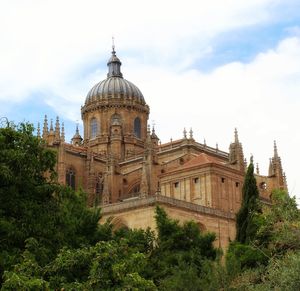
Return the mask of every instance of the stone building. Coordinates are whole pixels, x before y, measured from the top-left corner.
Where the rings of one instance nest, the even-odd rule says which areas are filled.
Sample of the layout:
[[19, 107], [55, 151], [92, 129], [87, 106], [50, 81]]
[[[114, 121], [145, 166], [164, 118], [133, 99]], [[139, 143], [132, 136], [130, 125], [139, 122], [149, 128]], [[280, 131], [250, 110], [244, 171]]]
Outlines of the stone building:
[[[154, 128], [150, 129], [148, 122], [149, 107], [137, 86], [123, 78], [120, 61], [113, 47], [112, 54], [108, 62], [108, 73], [106, 79], [96, 84], [89, 92], [81, 109], [84, 130], [82, 138], [77, 127], [71, 143], [66, 143], [63, 124], [57, 119], [55, 125], [48, 126], [47, 116], [45, 118], [41, 138], [57, 152], [57, 170], [59, 183], [66, 184], [75, 189], [82, 187], [88, 194], [88, 204], [102, 207], [103, 219], [112, 216], [115, 227], [125, 226], [135, 228], [155, 227], [154, 215], [155, 205], [161, 204], [172, 217], [182, 221], [194, 219], [202, 230], [215, 232], [217, 236], [216, 246], [225, 248], [229, 240], [235, 238], [235, 214], [240, 206], [243, 181], [247, 165], [244, 158], [242, 145], [235, 129], [233, 142], [229, 145], [229, 152], [225, 152], [194, 140], [192, 130], [188, 131], [184, 130], [182, 139], [161, 144]], [[272, 188], [288, 189], [275, 142], [274, 144], [274, 155], [270, 160], [269, 175], [260, 175], [257, 167], [256, 177], [261, 199], [268, 202]]]

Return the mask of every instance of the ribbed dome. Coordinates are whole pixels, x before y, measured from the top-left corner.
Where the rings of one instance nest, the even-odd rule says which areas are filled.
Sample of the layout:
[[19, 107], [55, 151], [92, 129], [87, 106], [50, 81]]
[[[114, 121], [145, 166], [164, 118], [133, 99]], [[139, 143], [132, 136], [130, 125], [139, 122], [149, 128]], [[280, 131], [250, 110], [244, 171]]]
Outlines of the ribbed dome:
[[145, 101], [143, 96], [140, 90], [134, 84], [123, 78], [120, 68], [122, 64], [116, 55], [114, 48], [113, 47], [112, 55], [108, 62], [108, 70], [107, 79], [104, 80], [96, 84], [89, 92], [86, 98], [85, 105], [87, 105], [93, 102], [100, 101], [104, 99], [127, 99], [135, 101], [140, 104], [145, 105]]
[[146, 104], [144, 98], [140, 90], [132, 83], [121, 77], [114, 77], [112, 76], [100, 82], [93, 87], [89, 92], [86, 98], [86, 104], [95, 101], [103, 99], [118, 98], [126, 98], [134, 100], [142, 104]]

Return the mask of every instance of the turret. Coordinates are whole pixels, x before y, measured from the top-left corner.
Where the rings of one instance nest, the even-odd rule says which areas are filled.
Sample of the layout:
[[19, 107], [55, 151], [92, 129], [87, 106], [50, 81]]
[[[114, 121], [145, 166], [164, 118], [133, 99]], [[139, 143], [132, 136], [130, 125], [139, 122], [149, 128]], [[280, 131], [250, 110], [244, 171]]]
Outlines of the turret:
[[80, 146], [82, 144], [82, 140], [83, 140], [80, 134], [79, 135], [79, 131], [78, 124], [76, 126], [76, 131], [71, 141], [72, 141], [72, 144], [76, 146]]
[[278, 155], [278, 151], [276, 141], [274, 141], [273, 157], [270, 159], [269, 170], [269, 176], [274, 177], [276, 180], [275, 186], [274, 188], [284, 189], [287, 190], [286, 180], [285, 176], [283, 172], [281, 160], [280, 156]]
[[245, 170], [245, 164], [243, 150], [242, 145], [239, 141], [237, 129], [235, 127], [234, 136], [234, 142], [230, 144], [229, 153], [229, 164], [230, 164], [235, 168], [239, 170], [244, 172]]

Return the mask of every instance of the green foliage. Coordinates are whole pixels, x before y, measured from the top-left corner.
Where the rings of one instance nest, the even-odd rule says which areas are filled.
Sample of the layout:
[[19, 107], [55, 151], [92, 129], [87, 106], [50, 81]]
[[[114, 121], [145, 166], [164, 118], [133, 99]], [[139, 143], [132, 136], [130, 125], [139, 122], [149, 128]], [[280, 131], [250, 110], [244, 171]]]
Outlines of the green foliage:
[[198, 225], [194, 222], [190, 221], [180, 225], [178, 221], [169, 218], [163, 208], [157, 206], [156, 211], [156, 217], [158, 237], [156, 245], [149, 258], [149, 265], [146, 273], [148, 277], [152, 278], [157, 285], [166, 286], [174, 286], [173, 282], [178, 282], [180, 275], [186, 272], [186, 276], [194, 276], [196, 273], [198, 277], [203, 270], [203, 266], [207, 260], [215, 260], [218, 251], [213, 246], [213, 242], [215, 239], [215, 235], [210, 233], [204, 234], [201, 233]]
[[257, 231], [250, 244], [242, 244], [238, 242], [231, 243], [227, 253], [226, 262], [227, 269], [231, 277], [230, 290], [300, 290], [300, 278], [299, 274], [300, 262], [300, 213], [298, 209], [294, 198], [290, 198], [286, 192], [282, 190], [275, 190], [272, 194], [272, 204], [264, 207], [263, 211], [257, 215], [258, 227]]
[[43, 273], [43, 269], [39, 265], [36, 260], [35, 256], [30, 252], [30, 249], [38, 249], [38, 242], [34, 239], [27, 239], [25, 250], [22, 255], [21, 260], [18, 264], [15, 265], [11, 271], [5, 271], [3, 276], [4, 282], [2, 286], [1, 290], [34, 290], [49, 290], [49, 283], [42, 278]]
[[256, 184], [256, 180], [254, 176], [254, 167], [252, 161], [249, 166], [246, 174], [242, 191], [242, 204], [240, 209], [236, 217], [236, 232], [237, 230], [236, 240], [241, 243], [249, 243], [254, 237], [256, 233], [258, 226], [255, 219], [256, 214], [260, 211], [260, 206], [258, 202], [259, 192]]
[[141, 229], [134, 229], [122, 228], [120, 229], [115, 231], [113, 235], [113, 240], [119, 241], [120, 240], [125, 239], [129, 247], [137, 252], [148, 254], [154, 249], [155, 239], [155, 235], [153, 231], [149, 228], [145, 230]]
[[20, 263], [20, 257], [25, 249], [26, 241], [30, 238], [34, 238], [37, 243], [38, 247], [34, 248], [34, 244], [30, 245], [36, 260], [42, 267], [54, 258], [56, 254], [62, 246], [77, 247], [83, 244], [93, 244], [103, 236], [108, 235], [109, 230], [99, 230], [98, 223], [100, 216], [99, 210], [87, 209], [83, 192], [75, 193], [71, 189], [58, 185], [55, 181], [56, 175], [54, 169], [56, 158], [55, 152], [44, 147], [41, 140], [33, 135], [33, 127], [28, 124], [21, 124], [17, 126], [12, 126], [5, 128], [0, 128], [0, 235], [0, 279], [5, 270], [11, 270], [13, 265]]
[[266, 207], [260, 217], [262, 222], [256, 237], [256, 244], [262, 247], [268, 248], [270, 250], [271, 256], [284, 254], [286, 251], [293, 250], [300, 250], [300, 213], [297, 207], [295, 199], [290, 197], [285, 191], [277, 190], [272, 192], [272, 204], [270, 207]]
[[244, 270], [246, 268], [253, 268], [263, 264], [266, 264], [268, 260], [268, 256], [266, 253], [267, 250], [262, 251], [260, 248], [256, 248], [253, 244], [253, 246], [246, 244], [242, 244], [238, 242], [231, 243], [227, 252], [226, 259], [227, 268], [232, 272], [238, 273], [240, 270]]

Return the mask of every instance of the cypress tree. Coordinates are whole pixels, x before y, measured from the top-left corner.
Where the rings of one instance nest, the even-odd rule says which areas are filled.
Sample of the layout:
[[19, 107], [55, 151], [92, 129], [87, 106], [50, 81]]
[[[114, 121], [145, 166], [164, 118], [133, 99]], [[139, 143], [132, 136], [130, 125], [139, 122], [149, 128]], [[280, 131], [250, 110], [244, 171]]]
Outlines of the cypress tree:
[[253, 161], [252, 158], [246, 174], [242, 191], [242, 204], [240, 209], [236, 217], [236, 240], [241, 243], [248, 243], [252, 239], [256, 232], [257, 226], [254, 220], [255, 216], [255, 213], [259, 212], [261, 209], [258, 201], [259, 197], [259, 192], [257, 187], [256, 180], [254, 174], [254, 168]]

